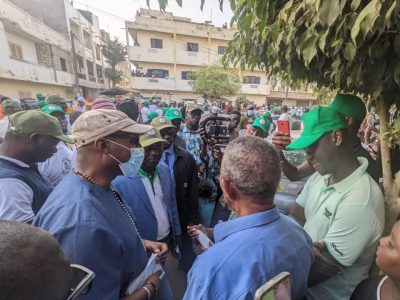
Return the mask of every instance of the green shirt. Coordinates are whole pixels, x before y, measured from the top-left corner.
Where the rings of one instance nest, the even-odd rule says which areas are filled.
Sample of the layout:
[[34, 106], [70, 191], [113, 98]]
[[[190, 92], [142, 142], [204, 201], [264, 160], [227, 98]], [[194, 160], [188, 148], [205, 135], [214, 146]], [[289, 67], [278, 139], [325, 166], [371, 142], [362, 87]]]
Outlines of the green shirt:
[[321, 176], [318, 172], [309, 178], [302, 192], [296, 200], [297, 204], [304, 208], [306, 221], [304, 228], [314, 242], [324, 241], [330, 254], [344, 267], [345, 271], [318, 285], [308, 290], [306, 295], [308, 299], [339, 299], [349, 299], [357, 284], [368, 276], [368, 272], [375, 255], [377, 245], [384, 228], [384, 201], [382, 193], [378, 185], [366, 172], [368, 165], [367, 159], [359, 157], [360, 166], [350, 175], [341, 181], [328, 186], [330, 175]]

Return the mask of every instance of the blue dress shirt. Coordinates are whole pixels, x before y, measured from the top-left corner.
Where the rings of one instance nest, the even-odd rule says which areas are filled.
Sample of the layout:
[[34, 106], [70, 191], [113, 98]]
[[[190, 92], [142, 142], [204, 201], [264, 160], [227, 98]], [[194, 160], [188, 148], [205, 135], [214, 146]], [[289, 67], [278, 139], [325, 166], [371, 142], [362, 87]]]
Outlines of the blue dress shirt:
[[[95, 272], [95, 278], [92, 283], [91, 291], [87, 295], [78, 297], [79, 299], [108, 300], [117, 300], [121, 298], [129, 285], [145, 268], [148, 258], [140, 239], [127, 216], [113, 195], [111, 189], [92, 184], [71, 172], [63, 179], [50, 195], [46, 202], [37, 215], [33, 224], [47, 231], [56, 238], [67, 255], [71, 263], [81, 264]], [[172, 299], [172, 293], [165, 275], [162, 286], [161, 299]]]
[[260, 286], [280, 273], [284, 271], [290, 272], [292, 276], [292, 299], [302, 299], [306, 291], [308, 275], [313, 259], [312, 242], [304, 230], [290, 218], [280, 214], [279, 210], [275, 207], [267, 211], [253, 214], [218, 224], [214, 230], [215, 245], [211, 247], [197, 258], [188, 275], [188, 287], [184, 296], [185, 300], [216, 299], [253, 299], [255, 292]]
[[174, 171], [175, 155], [173, 147], [173, 143], [171, 143], [171, 144], [168, 148], [164, 150], [163, 157], [163, 162], [167, 165], [169, 169], [171, 174], [171, 178], [174, 178]]

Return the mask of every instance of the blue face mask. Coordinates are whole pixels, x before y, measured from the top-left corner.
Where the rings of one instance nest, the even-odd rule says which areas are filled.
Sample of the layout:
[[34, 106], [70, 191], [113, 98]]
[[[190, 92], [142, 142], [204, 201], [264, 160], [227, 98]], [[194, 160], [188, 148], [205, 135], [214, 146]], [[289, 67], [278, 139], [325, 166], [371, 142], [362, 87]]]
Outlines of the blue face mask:
[[132, 148], [131, 151], [131, 157], [129, 161], [124, 163], [121, 163], [119, 166], [124, 176], [129, 176], [136, 173], [138, 171], [141, 166], [144, 159], [144, 149], [142, 148]]

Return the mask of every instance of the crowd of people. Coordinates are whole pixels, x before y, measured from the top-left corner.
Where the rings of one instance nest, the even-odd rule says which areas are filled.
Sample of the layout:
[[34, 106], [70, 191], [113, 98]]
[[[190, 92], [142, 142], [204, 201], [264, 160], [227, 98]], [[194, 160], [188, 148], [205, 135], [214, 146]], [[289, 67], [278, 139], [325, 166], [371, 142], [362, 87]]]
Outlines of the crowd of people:
[[[385, 217], [378, 149], [371, 146], [378, 140], [372, 133], [379, 122], [368, 113], [362, 100], [354, 95], [338, 94], [330, 105], [306, 109], [268, 106], [262, 109], [249, 105], [240, 110], [211, 103], [208, 109], [200, 103], [172, 103], [134, 99], [116, 102], [106, 97], [99, 97], [88, 106], [81, 98], [72, 102], [59, 95], [38, 94], [37, 103], [22, 107], [19, 101], [1, 97], [2, 117], [0, 125], [0, 299], [125, 299], [252, 299], [262, 285], [283, 271], [291, 274], [291, 299], [400, 299], [400, 220], [388, 237], [382, 237]], [[305, 185], [288, 213], [281, 211], [274, 201], [283, 174], [292, 182], [307, 178]], [[172, 259], [184, 276], [185, 293], [178, 296], [171, 283], [178, 279], [166, 267]], [[286, 121], [291, 129], [301, 117], [303, 129], [297, 140], [276, 128], [276, 121]], [[288, 151], [304, 150], [307, 159], [296, 167], [286, 157]], [[200, 246], [199, 234], [205, 234], [210, 240], [210, 247]], [[147, 273], [154, 254], [160, 268]], [[220, 135], [211, 133], [211, 128], [223, 127], [227, 129]], [[378, 278], [372, 267], [375, 263], [382, 273]]]

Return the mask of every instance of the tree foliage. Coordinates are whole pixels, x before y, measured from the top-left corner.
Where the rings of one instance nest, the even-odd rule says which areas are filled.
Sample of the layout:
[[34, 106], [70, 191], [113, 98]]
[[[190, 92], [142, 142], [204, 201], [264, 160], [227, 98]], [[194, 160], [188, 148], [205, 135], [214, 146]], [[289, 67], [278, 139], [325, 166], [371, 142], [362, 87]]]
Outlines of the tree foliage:
[[230, 3], [234, 13], [233, 21], [237, 22], [239, 30], [229, 47], [225, 60], [244, 67], [257, 67], [265, 69], [271, 74], [289, 78], [293, 80], [300, 80], [343, 91], [356, 92], [374, 98], [382, 97], [388, 103], [398, 102], [400, 93], [400, 1], [392, 0], [300, 0], [278, 1], [253, 0], [249, 1], [237, 0]]
[[106, 63], [110, 66], [105, 69], [105, 75], [112, 83], [113, 87], [122, 80], [123, 72], [116, 69], [116, 65], [124, 61], [126, 56], [126, 49], [125, 47], [116, 36], [113, 40], [109, 39], [103, 41], [102, 49], [102, 53], [106, 59]]
[[189, 83], [192, 87], [194, 92], [201, 94], [209, 98], [214, 99], [218, 99], [225, 96], [231, 96], [236, 94], [240, 91], [241, 85], [241, 78], [237, 71], [233, 70], [229, 70], [222, 67], [218, 65], [211, 65], [213, 66], [204, 67], [197, 71], [195, 78], [189, 81]]

